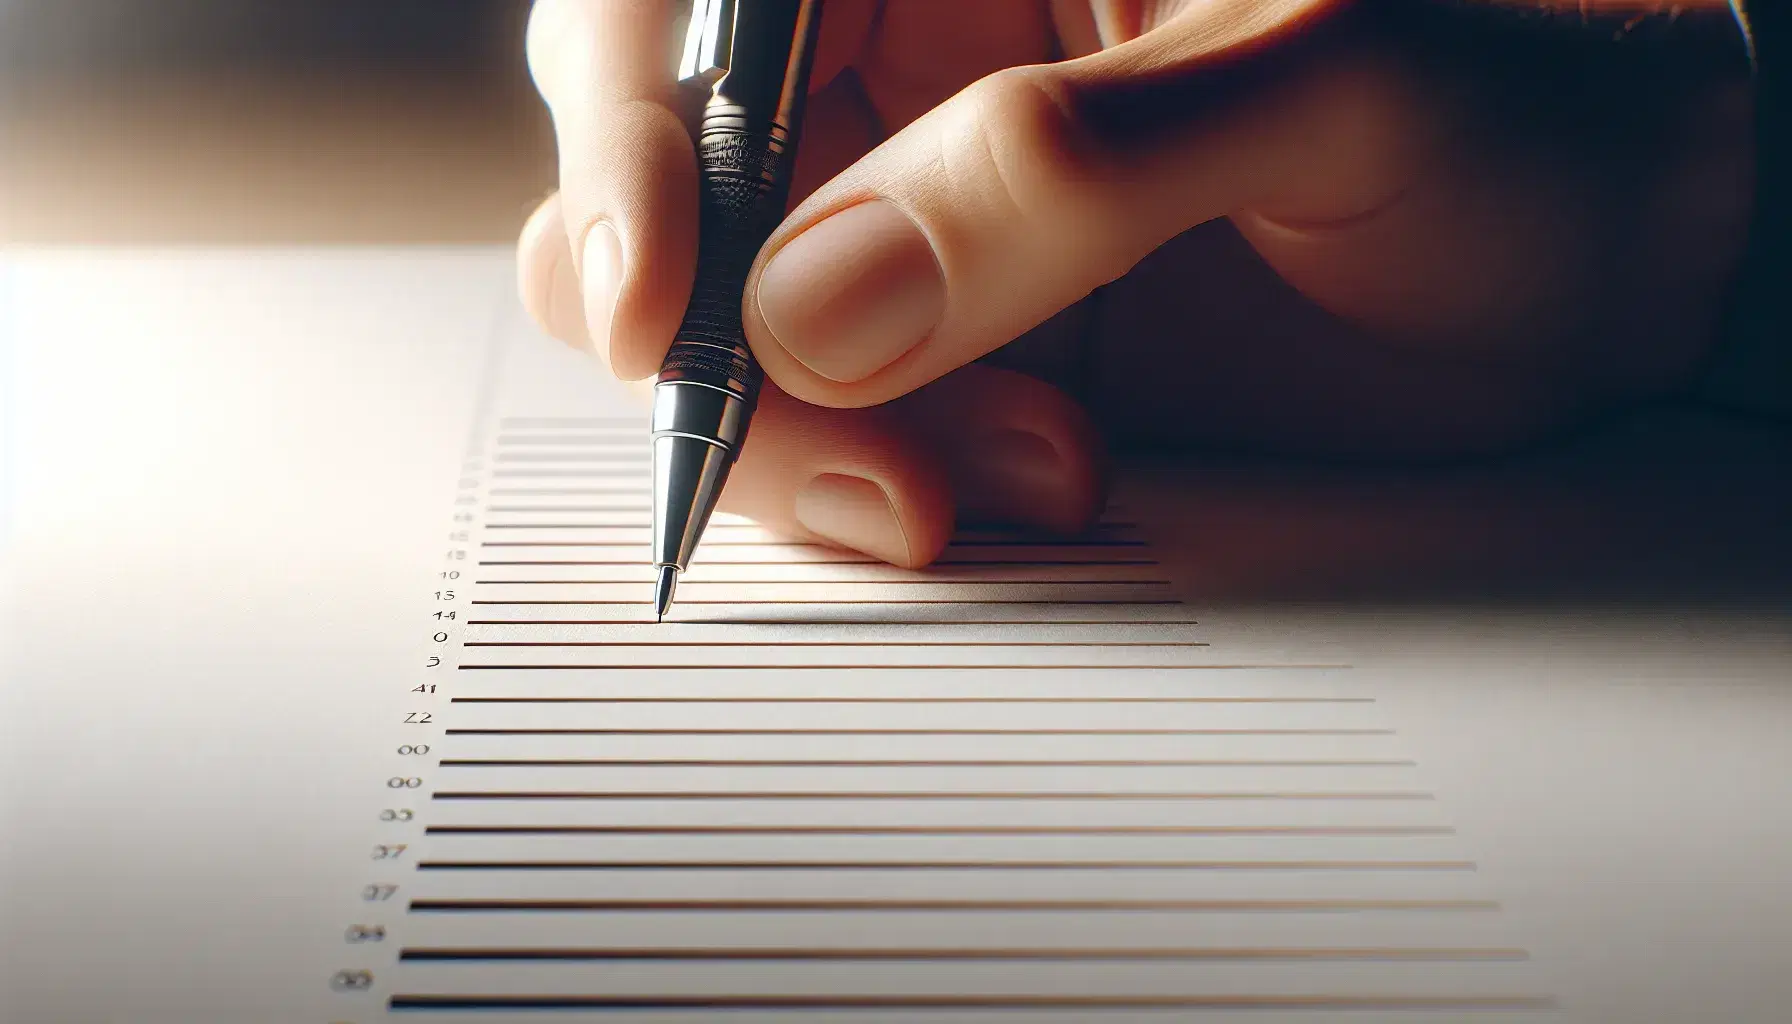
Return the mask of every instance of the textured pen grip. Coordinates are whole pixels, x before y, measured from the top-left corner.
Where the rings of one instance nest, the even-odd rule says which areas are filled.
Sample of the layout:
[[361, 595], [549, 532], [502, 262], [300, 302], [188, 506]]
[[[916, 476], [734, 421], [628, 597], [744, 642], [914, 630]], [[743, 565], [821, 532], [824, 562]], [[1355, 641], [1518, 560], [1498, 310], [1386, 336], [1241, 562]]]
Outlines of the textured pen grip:
[[690, 303], [658, 378], [660, 382], [688, 381], [725, 389], [754, 405], [764, 376], [745, 342], [741, 313], [746, 277], [759, 250], [783, 216], [788, 191], [787, 150], [782, 139], [729, 126], [706, 126], [699, 140], [698, 154], [702, 183], [698, 264]]

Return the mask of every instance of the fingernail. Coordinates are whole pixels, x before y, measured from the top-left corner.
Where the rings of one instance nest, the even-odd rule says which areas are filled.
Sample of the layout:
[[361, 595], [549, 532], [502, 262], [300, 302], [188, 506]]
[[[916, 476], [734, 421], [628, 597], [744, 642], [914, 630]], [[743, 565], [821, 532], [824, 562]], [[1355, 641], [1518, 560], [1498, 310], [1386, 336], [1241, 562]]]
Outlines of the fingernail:
[[893, 507], [884, 489], [870, 480], [839, 474], [824, 474], [810, 481], [796, 495], [795, 514], [799, 523], [811, 532], [845, 547], [860, 551], [889, 562], [906, 563], [909, 558], [909, 545]]
[[996, 518], [1006, 522], [1054, 526], [1069, 518], [1074, 497], [1068, 472], [1053, 443], [1037, 434], [1013, 428], [967, 439], [956, 460], [954, 485], [957, 501], [962, 511]]
[[587, 330], [591, 343], [598, 352], [608, 354], [611, 342], [612, 325], [622, 278], [623, 260], [620, 239], [613, 227], [606, 221], [598, 221], [587, 233], [583, 255], [582, 272], [584, 308]]
[[945, 311], [945, 286], [930, 244], [910, 218], [886, 200], [870, 200], [845, 209], [808, 228], [781, 248], [763, 269], [755, 297], [764, 323], [781, 346], [812, 371], [836, 382], [855, 382], [869, 377], [911, 350], [933, 331]]
[[552, 259], [544, 284], [536, 286], [543, 289], [536, 299], [537, 308], [541, 309], [544, 327], [551, 336], [577, 349], [589, 348], [589, 340], [580, 281], [569, 257], [560, 256]]

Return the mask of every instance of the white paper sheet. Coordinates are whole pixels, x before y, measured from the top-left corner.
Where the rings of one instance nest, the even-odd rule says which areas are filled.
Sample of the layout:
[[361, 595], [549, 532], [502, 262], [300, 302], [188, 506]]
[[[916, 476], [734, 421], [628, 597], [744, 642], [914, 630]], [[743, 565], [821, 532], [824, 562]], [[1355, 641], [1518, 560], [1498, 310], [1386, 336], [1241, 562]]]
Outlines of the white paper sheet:
[[1553, 995], [1394, 728], [1345, 662], [1302, 659], [1205, 626], [1178, 593], [1134, 516], [1116, 507], [1087, 538], [1067, 540], [965, 532], [936, 568], [917, 574], [777, 537], [724, 515], [712, 527], [667, 624], [650, 623], [644, 423], [626, 396], [594, 394], [592, 374], [569, 379], [558, 354], [515, 332], [500, 343], [452, 506], [443, 509], [441, 561], [417, 591], [417, 665], [366, 701], [383, 749], [358, 889], [341, 902], [341, 926], [308, 969], [336, 990], [319, 1003], [336, 1021], [516, 1019], [525, 1014], [652, 1021], [916, 1020], [1399, 1020], [1554, 1019]]
[[[1401, 859], [1474, 862], [1426, 871], [1028, 868], [1003, 892], [1493, 899], [1497, 913], [1044, 912], [416, 914], [359, 896], [372, 878], [457, 896], [554, 895], [716, 893], [721, 873], [690, 868], [496, 872], [371, 862], [393, 778], [485, 770], [432, 765], [478, 737], [441, 737], [441, 753], [404, 757], [401, 723], [428, 656], [458, 477], [473, 422], [485, 455], [495, 416], [624, 416], [593, 363], [535, 334], [516, 307], [509, 249], [10, 252], [0, 264], [0, 360], [6, 364], [12, 539], [0, 625], [0, 1020], [8, 1024], [322, 1024], [384, 1020], [391, 992], [692, 992], [666, 975], [798, 990], [1006, 991], [1091, 978], [1139, 994], [1301, 991], [1299, 985], [1556, 995], [1578, 1020], [1631, 1024], [1779, 1024], [1792, 1000], [1792, 879], [1786, 611], [1682, 600], [1656, 607], [1247, 605], [1228, 588], [1215, 546], [1276, 543], [1264, 572], [1298, 572], [1316, 546], [1357, 551], [1353, 525], [1375, 507], [1329, 508], [1326, 487], [1229, 488], [1198, 467], [1166, 482], [1160, 506], [1132, 473], [1118, 481], [1167, 578], [1205, 595], [1195, 607], [1130, 610], [1197, 624], [1133, 624], [1032, 604], [1011, 616], [1089, 620], [1019, 628], [1040, 640], [1167, 636], [1211, 644], [1188, 659], [1351, 664], [1265, 677], [1172, 670], [930, 673], [897, 686], [826, 672], [825, 694], [988, 694], [999, 685], [1062, 695], [1338, 695], [1374, 705], [1256, 707], [1398, 730], [1394, 735], [1248, 739], [1391, 763], [1359, 766], [964, 766], [981, 787], [1387, 788], [1436, 794], [1412, 803], [1066, 801], [998, 807], [961, 801], [800, 801], [788, 813], [879, 820], [1099, 822], [1405, 822], [1347, 815], [1410, 813], [1437, 834], [1112, 836], [470, 836], [457, 854], [423, 835], [418, 855], [520, 859], [970, 858]], [[405, 946], [804, 945], [822, 948], [1423, 946], [1530, 950], [1530, 962], [1119, 961], [626, 961], [600, 986], [595, 962], [400, 962]], [[1542, 1012], [1275, 1010], [890, 1010], [587, 1012], [602, 1021], [1540, 1020]], [[998, 740], [1021, 761], [1118, 748], [1118, 759], [1220, 760], [1223, 737], [861, 737], [766, 736], [727, 750], [789, 760], [850, 738], [851, 760], [894, 756], [925, 741], [946, 760], [986, 759]], [[554, 768], [560, 785], [652, 785], [868, 788], [937, 783], [955, 768], [809, 767], [617, 769]], [[507, 805], [518, 822], [655, 814], [660, 822], [744, 819], [787, 810], [737, 799], [703, 806], [541, 801]], [[818, 882], [882, 896], [953, 895], [943, 871], [989, 878], [993, 868], [829, 870]], [[697, 737], [537, 737], [522, 756], [646, 760]], [[720, 710], [803, 722], [885, 712], [952, 724], [1006, 705], [821, 706], [801, 715], [782, 703]], [[613, 480], [487, 476], [474, 506], [608, 498], [493, 493], [499, 486], [600, 488]], [[1242, 707], [1118, 704], [1099, 713], [1146, 721], [1241, 721]], [[831, 602], [802, 610], [854, 637], [917, 632]], [[785, 898], [800, 870], [753, 868], [730, 893]], [[401, 1020], [571, 1020], [578, 1010], [400, 1015]], [[982, 604], [943, 633], [980, 639], [1003, 609]], [[491, 812], [475, 802], [425, 801], [422, 823]], [[561, 670], [532, 670], [523, 685], [599, 695]], [[458, 695], [505, 695], [491, 671], [455, 673]], [[1390, 493], [1391, 523], [1448, 510]], [[370, 991], [334, 992], [329, 981], [344, 968], [375, 972]], [[579, 706], [586, 716], [664, 714], [690, 706]], [[390, 927], [383, 943], [349, 943], [347, 928], [366, 921]], [[675, 686], [667, 669], [627, 685], [653, 697]], [[774, 681], [796, 695], [825, 675], [808, 669]], [[1025, 712], [1087, 720], [1081, 704]], [[450, 718], [504, 707], [448, 704]], [[742, 686], [699, 675], [676, 685]], [[587, 472], [549, 459], [528, 469]]]

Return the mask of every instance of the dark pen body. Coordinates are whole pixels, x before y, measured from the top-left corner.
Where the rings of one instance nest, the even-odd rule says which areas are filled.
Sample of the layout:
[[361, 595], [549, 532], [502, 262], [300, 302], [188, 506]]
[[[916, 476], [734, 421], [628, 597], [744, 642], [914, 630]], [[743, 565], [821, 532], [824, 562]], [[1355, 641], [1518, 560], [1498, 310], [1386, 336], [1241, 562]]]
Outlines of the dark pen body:
[[741, 310], [747, 276], [758, 251], [785, 214], [823, 0], [704, 0], [696, 4], [684, 74], [716, 76], [696, 140], [701, 190], [698, 261], [691, 300], [656, 382], [653, 405], [655, 612], [661, 620], [670, 608], [679, 572], [686, 570], [745, 438], [764, 377], [744, 338]]

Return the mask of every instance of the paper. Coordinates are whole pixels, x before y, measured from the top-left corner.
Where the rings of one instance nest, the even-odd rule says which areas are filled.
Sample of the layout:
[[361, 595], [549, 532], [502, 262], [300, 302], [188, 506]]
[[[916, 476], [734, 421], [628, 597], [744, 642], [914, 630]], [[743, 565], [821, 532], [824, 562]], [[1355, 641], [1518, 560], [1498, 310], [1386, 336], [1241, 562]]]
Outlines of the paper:
[[[1020, 683], [1202, 694], [1200, 687], [1308, 685], [1378, 702], [1343, 710], [1399, 734], [1370, 739], [1398, 763], [1381, 768], [1064, 766], [1051, 785], [1388, 787], [1437, 794], [1403, 809], [1454, 833], [1420, 836], [1036, 837], [674, 835], [466, 836], [451, 848], [425, 825], [493, 807], [429, 799], [435, 788], [475, 788], [474, 767], [439, 766], [473, 741], [440, 728], [490, 708], [443, 702], [444, 720], [405, 725], [427, 657], [461, 658], [463, 634], [432, 641], [450, 533], [478, 528], [496, 501], [609, 503], [590, 495], [492, 495], [489, 474], [456, 506], [456, 467], [469, 449], [492, 457], [497, 417], [628, 417], [595, 362], [537, 335], [516, 303], [510, 249], [15, 253], [0, 282], [16, 370], [13, 546], [0, 698], [0, 1021], [33, 1024], [382, 1021], [393, 993], [778, 991], [812, 991], [1278, 993], [1336, 985], [1383, 993], [1498, 991], [1555, 997], [1584, 1022], [1777, 1022], [1792, 996], [1782, 953], [1792, 942], [1786, 617], [1779, 605], [1751, 609], [1645, 585], [1641, 605], [1257, 604], [1215, 547], [1278, 541], [1262, 571], [1276, 575], [1355, 559], [1357, 524], [1445, 514], [1421, 489], [1339, 509], [1335, 489], [1275, 475], [1261, 489], [1203, 471], [1117, 479], [1125, 503], [1111, 518], [1144, 523], [1158, 575], [1208, 597], [1164, 616], [1198, 624], [1127, 629], [1209, 643], [1211, 659], [1352, 663], [1295, 679], [1033, 674]], [[719, 870], [419, 870], [414, 859], [374, 860], [375, 847], [407, 843], [426, 856], [596, 859], [937, 857], [1392, 858], [1473, 862], [1474, 872], [1029, 868], [1018, 882], [1048, 893], [1222, 891], [1382, 892], [1498, 901], [1497, 912], [1434, 914], [880, 912], [859, 931], [844, 912], [409, 914], [412, 895], [504, 898], [604, 883], [640, 896], [714, 892]], [[891, 1010], [409, 1011], [393, 1019], [448, 1021], [1535, 1021], [1544, 1011], [1135, 1010]], [[1526, 962], [904, 960], [910, 948], [1153, 946], [1169, 948], [1391, 946], [1528, 950]], [[1123, 813], [1198, 822], [1271, 812], [1285, 825], [1370, 809], [1349, 803], [904, 806], [887, 801], [803, 803], [809, 815], [953, 813], [977, 825], [1031, 813], [1070, 826]], [[401, 950], [455, 946], [892, 948], [886, 959], [431, 963], [399, 959]], [[992, 869], [827, 870], [823, 879], [861, 894], [993, 892]], [[699, 768], [545, 771], [559, 785], [708, 785]], [[862, 785], [871, 769], [812, 765], [809, 772], [743, 766], [741, 785]], [[952, 724], [976, 705], [809, 709]], [[1089, 751], [1090, 737], [996, 738], [1022, 759]], [[731, 891], [775, 897], [797, 869], [755, 867]], [[490, 672], [449, 672], [452, 697], [524, 685]], [[618, 817], [622, 805], [518, 803], [498, 811]], [[938, 767], [994, 788], [1041, 766]], [[633, 808], [688, 823], [726, 822], [713, 803]], [[766, 618], [833, 615], [843, 631], [865, 608], [756, 608]], [[892, 756], [921, 737], [837, 738], [869, 756]], [[852, 677], [805, 671], [780, 682], [843, 691]], [[1175, 708], [1120, 704], [1103, 712], [1156, 723]], [[964, 671], [933, 674], [946, 692], [997, 682]], [[503, 467], [588, 472], [584, 463], [514, 459]], [[969, 633], [1002, 610], [981, 604], [948, 629]], [[1160, 742], [1150, 737], [1110, 737], [1124, 761]], [[549, 477], [510, 486], [599, 487], [616, 481]], [[984, 759], [987, 737], [928, 739]], [[767, 760], [798, 754], [791, 737], [766, 736]], [[911, 691], [917, 676], [862, 687], [888, 696]], [[561, 670], [534, 670], [530, 681], [585, 685]], [[403, 887], [384, 902], [361, 898], [374, 882]], [[595, 737], [592, 755], [618, 757], [616, 737]], [[487, 366], [478, 356], [497, 336], [510, 346]], [[725, 709], [793, 717], [788, 704]], [[388, 781], [416, 777], [420, 788], [396, 795]], [[414, 808], [408, 829], [379, 815]], [[1189, 760], [1219, 740], [1193, 738]]]
[[1554, 1003], [1441, 809], [1372, 699], [1353, 693], [1349, 664], [1282, 660], [1202, 627], [1123, 507], [1079, 540], [965, 532], [932, 570], [912, 573], [824, 547], [789, 543], [725, 515], [711, 527], [667, 624], [651, 623], [645, 422], [623, 398], [599, 405], [524, 346], [501, 347], [451, 512], [443, 563], [420, 610], [435, 628], [421, 667], [389, 709], [391, 770], [362, 890], [326, 963], [342, 1018], [513, 1019], [528, 1010], [640, 1020], [1064, 1020], [1183, 1019], [1452, 1021], [1549, 1015]]

